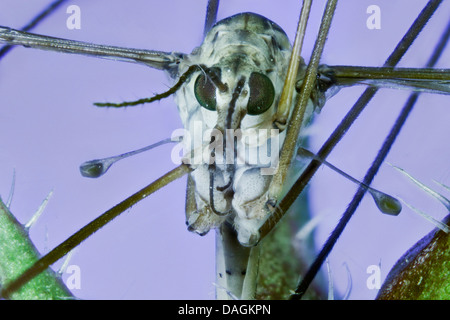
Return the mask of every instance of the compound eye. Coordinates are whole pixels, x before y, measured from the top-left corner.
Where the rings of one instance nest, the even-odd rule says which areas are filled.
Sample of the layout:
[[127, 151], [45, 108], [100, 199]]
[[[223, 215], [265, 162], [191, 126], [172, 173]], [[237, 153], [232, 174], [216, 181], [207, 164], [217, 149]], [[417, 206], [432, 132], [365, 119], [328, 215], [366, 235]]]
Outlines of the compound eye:
[[263, 113], [269, 109], [274, 101], [275, 93], [274, 87], [272, 82], [266, 75], [259, 73], [253, 72], [250, 77], [249, 80], [250, 96], [248, 101], [247, 110], [248, 115], [258, 115]]
[[[214, 111], [216, 110], [216, 87], [210, 78], [203, 73], [201, 73], [197, 78], [194, 85], [194, 93], [197, 100], [201, 106], [209, 110]], [[220, 78], [220, 68], [211, 68], [211, 71], [216, 73], [216, 75]]]

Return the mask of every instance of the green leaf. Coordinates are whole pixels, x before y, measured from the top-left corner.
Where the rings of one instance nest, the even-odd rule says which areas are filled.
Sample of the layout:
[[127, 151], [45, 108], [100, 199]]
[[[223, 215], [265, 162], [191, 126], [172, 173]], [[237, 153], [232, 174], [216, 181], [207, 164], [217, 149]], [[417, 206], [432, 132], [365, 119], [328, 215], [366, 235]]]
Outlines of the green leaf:
[[[39, 259], [39, 253], [31, 241], [23, 226], [19, 223], [0, 198], [0, 284], [3, 287], [10, 281], [17, 277], [30, 266]], [[9, 298], [12, 299], [27, 300], [31, 299], [35, 300], [60, 299], [74, 299], [73, 295], [69, 291], [60, 278], [53, 270], [48, 269], [25, 285], [18, 291], [12, 294]]]
[[[439, 229], [435, 229], [419, 241], [407, 252], [403, 255], [391, 270], [378, 294], [377, 299], [384, 300], [450, 300], [450, 234]], [[450, 220], [450, 214], [442, 221], [449, 226]]]

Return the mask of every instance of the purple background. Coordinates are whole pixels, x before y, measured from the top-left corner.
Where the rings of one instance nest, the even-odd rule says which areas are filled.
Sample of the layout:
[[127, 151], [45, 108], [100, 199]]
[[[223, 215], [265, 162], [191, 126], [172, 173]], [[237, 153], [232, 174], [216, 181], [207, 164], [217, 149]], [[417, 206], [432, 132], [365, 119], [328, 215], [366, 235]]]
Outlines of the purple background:
[[[171, 83], [162, 72], [131, 64], [17, 48], [0, 62], [0, 194], [4, 200], [8, 196], [14, 167], [16, 171], [16, 185], [12, 211], [25, 224], [51, 189], [55, 192], [42, 217], [30, 233], [41, 252], [46, 252], [103, 212], [174, 167], [170, 157], [171, 146], [165, 146], [119, 163], [102, 178], [95, 180], [80, 177], [78, 166], [84, 161], [113, 155], [139, 148], [170, 136], [173, 130], [181, 126], [172, 97], [155, 104], [120, 110], [94, 108], [93, 102], [134, 100], [165, 91]], [[185, 179], [181, 179], [132, 208], [82, 244], [76, 251], [70, 263], [81, 267], [81, 290], [72, 290], [81, 299], [214, 299], [214, 233], [199, 237], [186, 231], [184, 216]], [[133, 1], [131, 6], [121, 1], [70, 1], [33, 31], [38, 33], [104, 44], [169, 51], [189, 52], [201, 42], [206, 1]], [[373, 299], [377, 291], [366, 288], [367, 266], [380, 264], [383, 278], [403, 252], [432, 229], [432, 225], [405, 207], [399, 218], [382, 215], [375, 207], [370, 197], [366, 197], [330, 256], [336, 291], [342, 295], [347, 285], [347, 274], [344, 263], [349, 267], [353, 284], [350, 299]], [[326, 64], [381, 66], [426, 1], [347, 1], [340, 2], [322, 60]], [[433, 184], [432, 178], [450, 185], [449, 148], [450, 127], [449, 98], [444, 96], [423, 94], [387, 159], [391, 163], [403, 168], [425, 183], [443, 192], [441, 188]], [[408, 95], [407, 91], [387, 90], [378, 93], [370, 105], [329, 158], [330, 162], [361, 180]], [[321, 168], [312, 181], [312, 205], [314, 214], [327, 215], [316, 232], [318, 247], [323, 243], [351, 199], [357, 187], [327, 168]], [[244, 11], [253, 11], [277, 22], [293, 40], [301, 1], [230, 1], [223, 1], [219, 11], [219, 19]], [[447, 213], [443, 206], [420, 190], [385, 162], [373, 183], [374, 187], [404, 199], [440, 219]], [[364, 88], [355, 87], [341, 92], [327, 103], [311, 130], [314, 152], [318, 149]], [[401, 66], [422, 67], [449, 17], [450, 3], [446, 2], [402, 61]], [[20, 29], [50, 1], [0, 0], [0, 24]], [[303, 55], [308, 61], [325, 0], [314, 4]], [[67, 30], [65, 9], [70, 4], [80, 5], [82, 17], [81, 30]], [[366, 8], [373, 4], [381, 6], [382, 30], [368, 30]], [[450, 53], [448, 47], [438, 66], [448, 67]]]

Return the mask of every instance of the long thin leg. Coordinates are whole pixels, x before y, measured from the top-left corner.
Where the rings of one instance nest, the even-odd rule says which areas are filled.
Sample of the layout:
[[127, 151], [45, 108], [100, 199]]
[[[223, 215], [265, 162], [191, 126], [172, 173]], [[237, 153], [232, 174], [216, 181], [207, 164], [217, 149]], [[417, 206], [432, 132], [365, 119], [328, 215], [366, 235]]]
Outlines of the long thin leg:
[[[217, 282], [219, 285], [216, 291], [216, 295], [218, 299], [227, 299], [231, 297], [250, 299], [255, 297], [256, 293], [256, 281], [258, 272], [259, 250], [258, 246], [252, 248], [244, 247], [237, 241], [236, 234], [228, 224], [224, 223], [216, 234], [216, 246], [217, 250], [216, 254]], [[303, 4], [297, 30], [297, 34], [291, 59], [289, 75], [285, 85], [286, 86], [294, 87], [298, 67], [300, 62], [297, 57], [299, 56], [311, 4], [311, 0], [305, 0]], [[284, 104], [289, 103], [292, 98], [292, 93], [285, 92]]]
[[204, 29], [204, 38], [206, 35], [211, 29], [216, 22], [217, 20], [217, 14], [220, 1], [221, 0], [209, 0], [208, 2], [206, 15]]
[[326, 87], [330, 86], [339, 86], [337, 87], [351, 86], [358, 84], [368, 85], [379, 88], [391, 88], [417, 91], [418, 92], [425, 92], [437, 94], [450, 94], [450, 69], [413, 68], [372, 67], [344, 66], [322, 66], [319, 70], [320, 78], [324, 77], [322, 81]]
[[119, 47], [115, 46], [101, 45], [41, 35], [20, 31], [6, 27], [0, 26], [0, 42], [5, 42], [14, 45], [18, 45], [45, 50], [84, 55], [107, 59], [143, 64], [150, 67], [162, 70], [172, 70], [177, 68], [177, 64], [183, 59], [183, 54], [177, 53], [169, 53], [160, 51], [137, 49]]
[[287, 173], [296, 150], [297, 139], [302, 125], [307, 106], [310, 100], [311, 93], [316, 80], [320, 58], [323, 51], [328, 33], [337, 3], [337, 0], [329, 0], [325, 9], [317, 39], [313, 51], [310, 62], [308, 66], [300, 94], [299, 100], [293, 111], [281, 153], [279, 164], [279, 168], [273, 179], [269, 188], [269, 205], [276, 204], [280, 195], [283, 186], [286, 179]]
[[[26, 25], [20, 30], [23, 31], [29, 31], [32, 29], [52, 13], [55, 12], [58, 7], [62, 4], [68, 0], [58, 0], [56, 1], [55, 1], [49, 5], [40, 13]], [[0, 59], [4, 57], [12, 48], [12, 45], [5, 45], [7, 46], [3, 46], [0, 50]]]
[[296, 151], [297, 138], [298, 138], [307, 106], [310, 101], [311, 92], [316, 81], [320, 58], [324, 48], [325, 43], [337, 3], [337, 0], [329, 0], [324, 11], [321, 25], [313, 51], [310, 62], [308, 66], [301, 90], [299, 100], [294, 108], [288, 128], [286, 138], [282, 148], [279, 164], [279, 168], [272, 181], [269, 187], [269, 198], [267, 202], [267, 207], [272, 207], [273, 211], [260, 229], [260, 240], [274, 227], [284, 214], [285, 211], [280, 211], [278, 201], [291, 164], [291, 162]]
[[[308, 271], [303, 280], [299, 283], [295, 292], [290, 298], [297, 299], [301, 298], [323, 263], [350, 219], [355, 211], [365, 193], [366, 189], [359, 188], [348, 208], [311, 267]], [[363, 183], [369, 185], [373, 179], [395, 140], [412, 109], [418, 96], [418, 93], [413, 93], [403, 108], [391, 131], [386, 138], [384, 143], [372, 165], [367, 172], [365, 177]], [[407, 49], [439, 5], [441, 1], [430, 1], [421, 13], [407, 33], [386, 62], [386, 65], [391, 65], [398, 62]], [[440, 53], [436, 54], [436, 52], [442, 52], [443, 47], [442, 43], [446, 43], [449, 38], [442, 37], [435, 52], [430, 60], [428, 67], [435, 63]], [[448, 29], [445, 34], [448, 36]]]
[[280, 130], [284, 130], [287, 126], [287, 122], [292, 104], [293, 97], [295, 92], [295, 85], [301, 60], [301, 52], [307, 24], [310, 12], [312, 1], [303, 1], [303, 3], [300, 15], [293, 47], [289, 63], [289, 66], [280, 99], [279, 105], [274, 123]]
[[180, 165], [160, 178], [121, 202], [85, 226], [51, 251], [41, 258], [20, 276], [6, 286], [2, 288], [0, 297], [7, 298], [14, 292], [18, 290], [25, 284], [45, 270], [51, 265], [60, 259], [94, 233], [135, 204], [173, 181], [181, 177], [190, 171], [189, 167], [185, 165]]
[[[312, 160], [292, 186], [289, 191], [279, 203], [276, 207], [274, 212], [260, 229], [261, 237], [264, 237], [275, 226], [306, 186], [321, 164], [318, 160]], [[365, 107], [378, 90], [372, 87], [366, 89], [358, 100], [343, 119], [320, 149], [317, 156], [323, 160], [325, 160], [353, 123], [361, 113]], [[429, 19], [442, 1], [443, 0], [431, 0], [430, 2], [415, 21], [411, 27], [386, 61], [385, 66], [395, 66], [411, 45], [414, 40], [423, 28]]]

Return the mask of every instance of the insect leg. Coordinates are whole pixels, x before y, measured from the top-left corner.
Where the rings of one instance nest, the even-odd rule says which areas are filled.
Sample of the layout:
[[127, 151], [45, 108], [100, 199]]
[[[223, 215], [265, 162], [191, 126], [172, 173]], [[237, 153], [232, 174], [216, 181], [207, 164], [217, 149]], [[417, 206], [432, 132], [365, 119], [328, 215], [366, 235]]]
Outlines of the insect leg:
[[[277, 199], [281, 192], [282, 187], [286, 178], [287, 172], [291, 164], [291, 161], [296, 151], [297, 140], [307, 106], [310, 100], [311, 93], [316, 80], [317, 71], [321, 54], [322, 54], [326, 39], [337, 3], [335, 0], [329, 0], [325, 9], [317, 40], [314, 47], [310, 63], [309, 63], [298, 102], [293, 112], [288, 129], [285, 141], [283, 145], [279, 163], [279, 168], [273, 179], [269, 188], [269, 196], [268, 205], [276, 204]], [[271, 216], [261, 228], [261, 238], [270, 230], [275, 226]], [[276, 213], [276, 208], [274, 214]]]
[[[312, 160], [288, 192], [276, 207], [274, 213], [269, 217], [260, 230], [262, 238], [276, 225], [276, 223], [280, 220], [296, 198], [302, 191], [320, 166], [320, 162], [316, 160]], [[377, 91], [377, 88], [368, 88], [361, 96], [320, 149], [316, 155], [324, 161], [332, 150], [344, 135]], [[426, 23], [442, 1], [430, 1], [410, 28], [386, 61], [385, 66], [395, 66], [405, 53]]]
[[[358, 206], [367, 189], [360, 187], [331, 235], [323, 247], [323, 248], [303, 279], [298, 285], [291, 299], [300, 299], [310, 284], [328, 255], [331, 251], [334, 245]], [[364, 184], [369, 185], [373, 179], [395, 140], [412, 109], [418, 97], [418, 93], [413, 93], [409, 98], [392, 128], [385, 140], [373, 163], [367, 172], [363, 180]], [[412, 43], [431, 16], [440, 4], [440, 1], [430, 1], [420, 14], [411, 27], [386, 62], [387, 65], [396, 64]], [[373, 88], [368, 88], [365, 92], [372, 92]], [[434, 61], [435, 57], [434, 53], [430, 61]], [[438, 45], [438, 51], [442, 46]]]
[[85, 226], [36, 262], [16, 279], [8, 283], [8, 285], [2, 288], [0, 296], [4, 298], [8, 298], [13, 293], [22, 287], [22, 286], [48, 268], [48, 267], [61, 258], [87, 238], [118, 216], [123, 212], [141, 200], [175, 180], [183, 176], [191, 170], [187, 165], [180, 165], [160, 178], [134, 194], [112, 208]]
[[286, 128], [292, 102], [295, 91], [295, 83], [297, 79], [298, 70], [301, 62], [301, 51], [307, 23], [312, 3], [311, 1], [304, 1], [300, 15], [296, 34], [289, 64], [288, 70], [280, 99], [279, 106], [275, 118], [274, 123], [280, 130], [284, 130]]
[[169, 53], [160, 51], [136, 49], [113, 46], [92, 44], [90, 43], [40, 35], [17, 30], [6, 27], [0, 26], [0, 42], [5, 42], [14, 45], [20, 45], [45, 50], [92, 56], [100, 58], [110, 59], [147, 65], [153, 68], [170, 71], [176, 70], [178, 64], [183, 58], [183, 54], [177, 53]]
[[[48, 16], [52, 13], [56, 11], [56, 10], [60, 5], [66, 1], [67, 0], [56, 0], [48, 6], [25, 26], [20, 30], [23, 31], [28, 31], [32, 29]], [[0, 49], [0, 59], [2, 58], [12, 49], [12, 45], [6, 45]]]
[[220, 1], [221, 0], [209, 0], [208, 2], [206, 15], [204, 29], [204, 38], [206, 35], [216, 22], [217, 20], [217, 14]]

